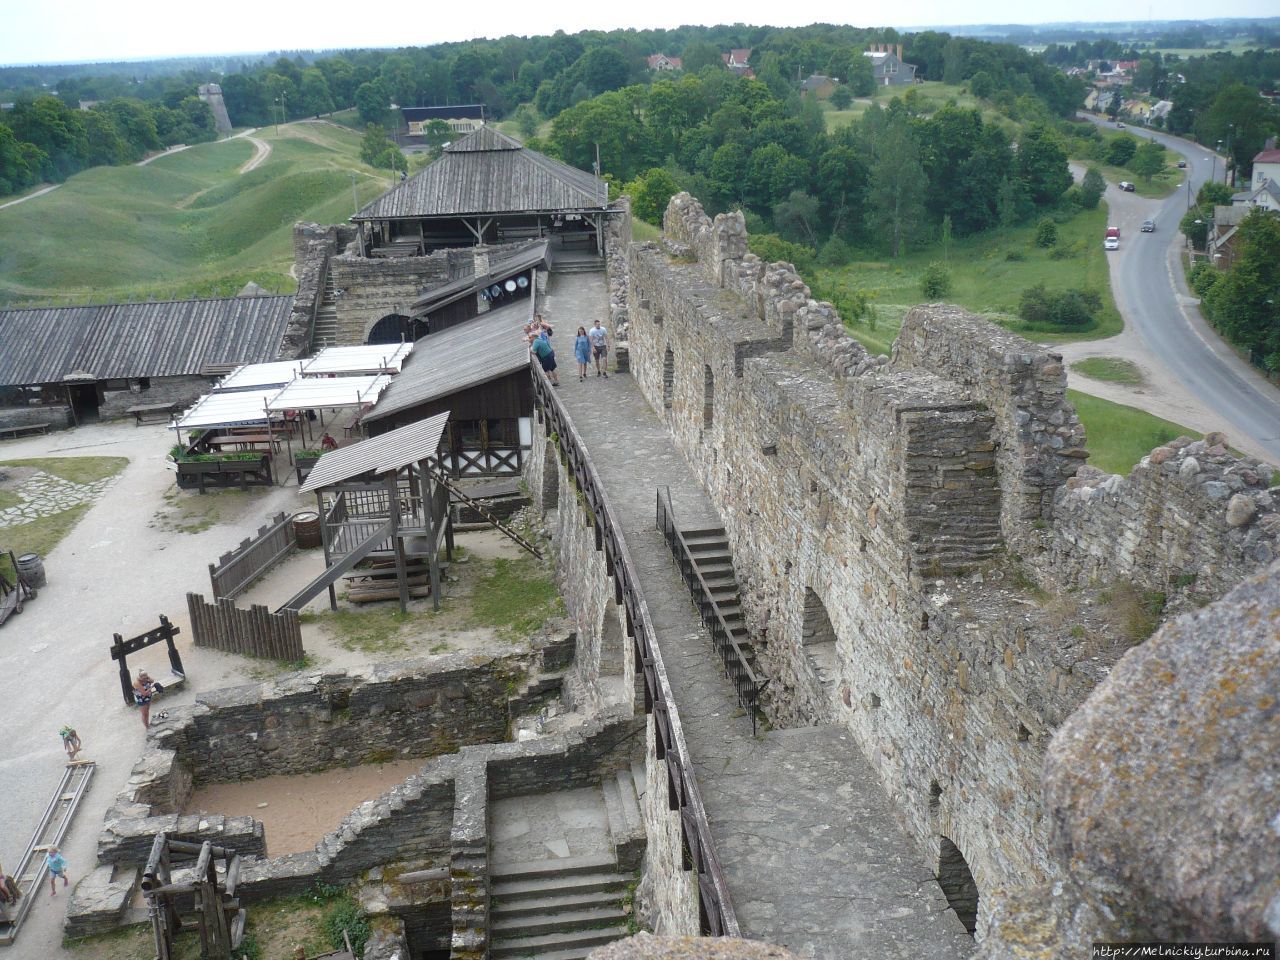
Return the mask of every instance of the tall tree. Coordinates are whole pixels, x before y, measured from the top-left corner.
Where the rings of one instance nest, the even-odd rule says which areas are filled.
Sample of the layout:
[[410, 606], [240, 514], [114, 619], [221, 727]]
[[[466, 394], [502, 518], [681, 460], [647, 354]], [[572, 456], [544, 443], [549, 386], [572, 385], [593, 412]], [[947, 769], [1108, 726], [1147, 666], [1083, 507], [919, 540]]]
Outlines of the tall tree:
[[889, 128], [878, 149], [870, 180], [868, 217], [894, 257], [899, 257], [918, 236], [924, 221], [924, 207], [921, 197], [927, 187], [927, 179], [919, 159], [919, 149], [905, 122], [895, 122]]

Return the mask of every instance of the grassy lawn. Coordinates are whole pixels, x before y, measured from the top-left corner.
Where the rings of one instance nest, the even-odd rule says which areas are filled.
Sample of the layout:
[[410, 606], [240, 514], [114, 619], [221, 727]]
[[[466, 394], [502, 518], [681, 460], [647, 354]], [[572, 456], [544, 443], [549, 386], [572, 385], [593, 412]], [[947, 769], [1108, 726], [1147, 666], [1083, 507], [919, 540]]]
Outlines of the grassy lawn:
[[[1051, 343], [1096, 339], [1120, 333], [1122, 322], [1111, 294], [1109, 273], [1101, 241], [1108, 218], [1104, 204], [1094, 211], [1085, 211], [1058, 227], [1059, 239], [1055, 248], [1043, 249], [1034, 246], [1035, 224], [994, 231], [953, 242], [948, 261], [953, 291], [942, 299], [973, 311], [1033, 341]], [[907, 310], [924, 299], [920, 291], [920, 276], [930, 263], [941, 259], [938, 246], [908, 254], [897, 260], [855, 262], [845, 267], [817, 271], [822, 286], [861, 291], [875, 307], [875, 323], [864, 320], [850, 324], [849, 332], [873, 352], [887, 354]], [[1016, 314], [1022, 290], [1043, 281], [1049, 289], [1090, 288], [1101, 292], [1104, 307], [1091, 329], [1061, 333], [1028, 330]]]
[[925, 102], [925, 113], [932, 113], [953, 100], [960, 108], [981, 110], [985, 122], [1002, 116], [967, 91], [966, 86], [932, 81], [906, 86], [876, 87], [870, 98], [857, 98], [848, 110], [836, 110], [829, 101], [821, 101], [828, 132], [845, 125], [862, 115], [873, 102], [884, 107], [894, 96], [903, 97], [908, 90], [914, 90]]
[[[93, 504], [82, 503], [56, 514], [48, 515], [26, 523], [0, 528], [0, 547], [16, 556], [34, 552], [45, 558], [75, 526]], [[82, 485], [118, 474], [128, 463], [127, 458], [111, 457], [86, 457], [82, 458], [52, 458], [15, 460], [0, 462], [0, 467], [23, 467], [42, 471]], [[0, 488], [1, 506], [14, 505], [20, 500], [14, 489], [21, 481], [8, 481]], [[0, 571], [11, 577], [12, 569], [6, 554], [0, 561]]]
[[[1166, 197], [1183, 184], [1186, 171], [1175, 166], [1181, 155], [1164, 147], [1163, 154], [1164, 168], [1149, 180], [1145, 180], [1126, 168], [1113, 166], [1084, 157], [1071, 157], [1074, 161], [1096, 168], [1109, 183], [1127, 181], [1134, 183], [1136, 195], [1156, 199]], [[1148, 139], [1141, 130], [1118, 130], [1113, 127], [1099, 126], [1098, 130], [1106, 142], [1129, 133], [1141, 142]]]
[[24, 204], [0, 210], [0, 300], [57, 303], [233, 294], [250, 279], [273, 291], [291, 292], [292, 226], [300, 218], [331, 224], [352, 214], [352, 173], [361, 204], [379, 195], [390, 183], [388, 175], [359, 163], [359, 135], [327, 123], [298, 123], [260, 130], [254, 136], [271, 144], [272, 154], [261, 166], [243, 176], [238, 169], [254, 155], [254, 145], [244, 138], [199, 145], [144, 166], [97, 167], [70, 178], [59, 190]]
[[633, 218], [632, 223], [632, 239], [636, 242], [644, 242], [652, 240], [660, 240], [662, 236], [662, 231], [661, 227], [650, 224], [637, 218]]
[[1086, 431], [1087, 447], [1090, 453], [1088, 464], [1111, 473], [1127, 474], [1138, 461], [1155, 447], [1182, 436], [1201, 439], [1200, 433], [1182, 425], [1159, 418], [1130, 406], [1119, 404], [1070, 389], [1067, 395], [1075, 406]]
[[538, 630], [547, 618], [564, 615], [564, 605], [553, 577], [537, 560], [527, 555], [514, 560], [500, 558], [492, 561], [492, 566], [477, 583], [470, 602], [472, 624], [478, 626], [491, 627], [507, 639], [523, 638]]
[[1112, 357], [1091, 357], [1070, 364], [1071, 370], [1096, 380], [1136, 386], [1145, 383], [1139, 367], [1130, 361]]

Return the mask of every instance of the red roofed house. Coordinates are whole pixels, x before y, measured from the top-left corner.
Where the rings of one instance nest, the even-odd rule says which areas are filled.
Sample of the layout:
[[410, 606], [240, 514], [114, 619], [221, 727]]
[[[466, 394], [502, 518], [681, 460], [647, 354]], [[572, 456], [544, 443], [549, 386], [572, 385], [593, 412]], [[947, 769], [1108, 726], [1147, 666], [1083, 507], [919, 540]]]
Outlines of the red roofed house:
[[722, 59], [728, 69], [742, 76], [749, 77], [754, 77], [754, 73], [749, 64], [751, 49], [747, 48], [738, 48], [722, 54]]
[[1274, 142], [1269, 142], [1266, 149], [1257, 154], [1253, 159], [1253, 163], [1251, 187], [1255, 189], [1261, 188], [1268, 179], [1280, 185], [1280, 149], [1276, 149]]
[[659, 53], [647, 56], [647, 63], [649, 71], [677, 71], [682, 70], [682, 60], [678, 57], [669, 57], [663, 54]]

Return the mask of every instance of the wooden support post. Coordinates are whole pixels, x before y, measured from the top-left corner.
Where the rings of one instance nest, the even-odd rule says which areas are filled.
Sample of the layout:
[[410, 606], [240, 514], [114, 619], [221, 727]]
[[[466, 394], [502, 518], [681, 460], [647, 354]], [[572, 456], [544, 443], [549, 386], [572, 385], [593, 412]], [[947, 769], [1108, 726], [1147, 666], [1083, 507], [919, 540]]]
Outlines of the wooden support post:
[[390, 513], [392, 521], [391, 530], [399, 595], [400, 611], [407, 614], [407, 605], [409, 598], [409, 592], [403, 540], [401, 536], [401, 515], [397, 471], [389, 471], [387, 483]]

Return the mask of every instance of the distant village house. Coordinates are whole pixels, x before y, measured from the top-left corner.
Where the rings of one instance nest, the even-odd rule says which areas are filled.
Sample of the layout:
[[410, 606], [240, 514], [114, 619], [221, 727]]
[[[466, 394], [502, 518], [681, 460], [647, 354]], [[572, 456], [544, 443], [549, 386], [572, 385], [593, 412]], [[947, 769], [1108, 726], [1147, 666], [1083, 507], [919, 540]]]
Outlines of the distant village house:
[[751, 48], [737, 48], [721, 54], [724, 63], [727, 69], [741, 76], [750, 78], [755, 76], [754, 72], [749, 63]]
[[804, 80], [800, 87], [802, 95], [807, 95], [819, 100], [828, 100], [839, 86], [839, 81], [835, 78], [814, 74]]
[[433, 121], [445, 122], [453, 133], [460, 135], [470, 134], [486, 124], [485, 105], [480, 104], [427, 107], [402, 107], [401, 112], [410, 136], [423, 136]]
[[647, 56], [647, 65], [649, 70], [654, 72], [673, 71], [679, 71], [683, 69], [681, 57], [669, 57], [660, 53]]
[[875, 83], [880, 86], [902, 85], [914, 83], [915, 79], [916, 66], [903, 61], [903, 46], [899, 44], [895, 46], [890, 44], [873, 44], [870, 50], [864, 52], [864, 56], [871, 58]]

